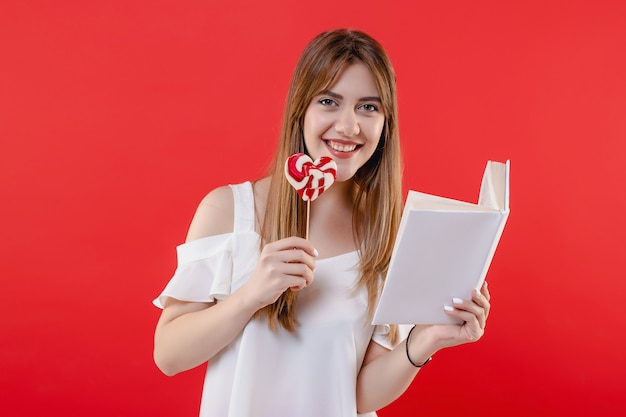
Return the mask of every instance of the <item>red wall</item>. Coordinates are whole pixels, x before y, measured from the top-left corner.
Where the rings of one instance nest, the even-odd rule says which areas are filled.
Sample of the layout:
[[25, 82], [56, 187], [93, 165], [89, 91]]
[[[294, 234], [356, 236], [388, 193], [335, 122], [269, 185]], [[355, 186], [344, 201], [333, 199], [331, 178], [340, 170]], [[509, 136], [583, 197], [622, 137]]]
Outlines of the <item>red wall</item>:
[[512, 160], [512, 213], [488, 277], [493, 295], [493, 309], [486, 336], [478, 343], [439, 353], [399, 401], [380, 412], [380, 416], [423, 415], [507, 416], [618, 415], [626, 412], [623, 384], [626, 375], [623, 301], [626, 285], [624, 270], [626, 117], [626, 7], [625, 1], [418, 1], [302, 2], [102, 1], [18, 1], [0, 3], [0, 414], [27, 416], [196, 416], [203, 370], [166, 378], [152, 364], [152, 335], [159, 311], [150, 304], [175, 269], [175, 246], [182, 241], [195, 207], [204, 194], [216, 186], [258, 177], [268, 163], [277, 134], [289, 78], [301, 49], [318, 31], [343, 26], [363, 29], [378, 38], [389, 51], [398, 73], [401, 130], [406, 158], [406, 187], [475, 202], [485, 160]]

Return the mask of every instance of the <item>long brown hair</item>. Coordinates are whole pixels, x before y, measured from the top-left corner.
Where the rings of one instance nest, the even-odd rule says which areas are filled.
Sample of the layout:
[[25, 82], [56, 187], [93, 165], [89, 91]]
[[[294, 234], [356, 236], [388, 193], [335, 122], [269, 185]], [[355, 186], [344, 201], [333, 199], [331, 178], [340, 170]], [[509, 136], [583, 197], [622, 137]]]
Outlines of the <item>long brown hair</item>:
[[[275, 158], [269, 173], [271, 180], [266, 208], [261, 230], [261, 245], [291, 236], [305, 236], [305, 204], [286, 180], [283, 173], [285, 160], [293, 153], [306, 152], [303, 135], [304, 115], [313, 98], [332, 86], [346, 66], [358, 62], [367, 66], [375, 80], [385, 117], [385, 122], [377, 149], [368, 162], [358, 170], [354, 177], [353, 223], [354, 239], [360, 255], [360, 277], [358, 285], [366, 287], [368, 292], [368, 316], [372, 316], [388, 266], [402, 211], [402, 172], [397, 115], [396, 79], [394, 70], [386, 53], [378, 42], [363, 32], [345, 29], [341, 29], [322, 33], [313, 39], [304, 50], [296, 66], [288, 94], [280, 139]], [[276, 329], [279, 324], [289, 331], [294, 333], [297, 323], [293, 310], [296, 300], [296, 292], [287, 289], [274, 304], [265, 307], [259, 312], [267, 318], [270, 328]], [[391, 339], [396, 340], [397, 326], [392, 326]]]

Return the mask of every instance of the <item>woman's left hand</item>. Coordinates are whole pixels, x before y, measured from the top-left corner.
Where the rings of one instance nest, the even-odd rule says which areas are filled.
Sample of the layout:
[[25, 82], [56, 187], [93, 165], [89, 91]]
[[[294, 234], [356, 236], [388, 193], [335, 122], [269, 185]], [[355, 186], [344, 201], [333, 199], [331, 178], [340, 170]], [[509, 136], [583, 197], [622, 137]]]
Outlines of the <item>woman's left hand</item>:
[[[474, 290], [472, 296], [472, 300], [452, 299], [450, 305], [445, 306], [445, 312], [450, 316], [460, 320], [463, 324], [457, 325], [453, 324], [449, 325], [418, 325], [415, 329], [416, 333], [423, 333], [428, 334], [427, 339], [431, 340], [435, 345], [436, 350], [479, 340], [483, 336], [490, 310], [490, 301], [491, 297], [488, 288], [487, 282], [485, 282], [480, 291]], [[415, 337], [416, 342], [419, 337]]]
[[480, 339], [483, 335], [490, 309], [490, 296], [486, 281], [479, 291], [473, 289], [472, 300], [452, 299], [452, 306], [446, 306], [445, 311], [449, 315], [465, 322], [461, 325], [457, 327], [457, 334], [455, 338], [461, 342], [471, 342]]

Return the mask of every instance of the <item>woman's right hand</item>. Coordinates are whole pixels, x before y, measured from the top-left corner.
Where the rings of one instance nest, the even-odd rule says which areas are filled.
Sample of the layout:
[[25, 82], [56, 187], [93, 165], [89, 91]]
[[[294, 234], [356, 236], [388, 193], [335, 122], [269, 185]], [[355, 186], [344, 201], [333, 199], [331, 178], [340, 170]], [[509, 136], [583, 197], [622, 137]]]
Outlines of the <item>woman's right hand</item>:
[[298, 291], [310, 285], [314, 280], [315, 258], [318, 253], [309, 241], [298, 237], [289, 237], [265, 245], [259, 257], [258, 263], [249, 279], [242, 289], [245, 293], [247, 299], [259, 309], [275, 302], [282, 293], [290, 288], [294, 291]]

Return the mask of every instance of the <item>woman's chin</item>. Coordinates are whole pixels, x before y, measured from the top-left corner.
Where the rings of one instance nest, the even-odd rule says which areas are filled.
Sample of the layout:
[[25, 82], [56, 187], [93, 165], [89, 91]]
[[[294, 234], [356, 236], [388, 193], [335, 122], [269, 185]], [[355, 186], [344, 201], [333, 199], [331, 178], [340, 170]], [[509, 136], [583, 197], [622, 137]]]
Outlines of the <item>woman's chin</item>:
[[352, 180], [354, 176], [355, 173], [351, 172], [345, 173], [347, 172], [342, 172], [340, 169], [337, 174], [336, 179], [335, 177], [335, 182], [342, 183], [344, 183]]

